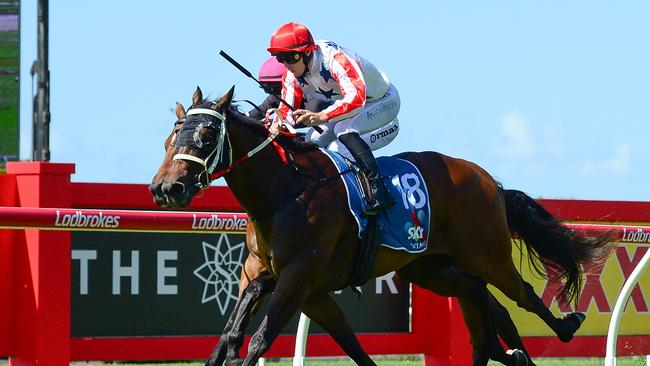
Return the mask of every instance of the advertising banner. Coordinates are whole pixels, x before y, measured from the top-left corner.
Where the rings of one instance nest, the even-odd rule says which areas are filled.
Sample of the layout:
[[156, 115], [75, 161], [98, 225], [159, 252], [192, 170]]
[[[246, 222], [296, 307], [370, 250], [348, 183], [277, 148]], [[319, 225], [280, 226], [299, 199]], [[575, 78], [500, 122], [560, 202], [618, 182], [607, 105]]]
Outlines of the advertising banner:
[[[624, 228], [619, 245], [603, 266], [595, 266], [584, 269], [586, 274], [581, 294], [576, 304], [561, 304], [557, 297], [558, 289], [547, 281], [540, 278], [528, 265], [526, 250], [522, 256], [518, 249], [519, 245], [513, 245], [513, 259], [516, 264], [521, 263], [520, 272], [525, 280], [533, 286], [544, 302], [558, 317], [565, 313], [576, 311], [587, 313], [586, 321], [575, 335], [606, 336], [614, 305], [624, 283], [644, 255], [650, 249], [650, 228], [630, 230]], [[637, 335], [650, 334], [650, 270], [646, 270], [633, 290], [620, 324], [620, 335]], [[552, 336], [556, 335], [538, 317], [523, 310], [490, 285], [490, 290], [509, 311], [522, 336]], [[648, 223], [636, 223], [647, 227]]]
[[[72, 232], [71, 329], [73, 337], [177, 336], [184, 335], [219, 335], [238, 298], [240, 272], [247, 253], [244, 234], [176, 234], [112, 232]], [[382, 332], [409, 332], [409, 284], [400, 283], [391, 272], [383, 277], [369, 281], [362, 289], [363, 294], [359, 297], [348, 288], [331, 295], [338, 302], [355, 331], [365, 333]], [[252, 320], [247, 333], [253, 333], [266, 309], [262, 307], [257, 318]], [[284, 334], [295, 333], [298, 316], [283, 330]], [[313, 324], [309, 333], [323, 333], [322, 329]]]

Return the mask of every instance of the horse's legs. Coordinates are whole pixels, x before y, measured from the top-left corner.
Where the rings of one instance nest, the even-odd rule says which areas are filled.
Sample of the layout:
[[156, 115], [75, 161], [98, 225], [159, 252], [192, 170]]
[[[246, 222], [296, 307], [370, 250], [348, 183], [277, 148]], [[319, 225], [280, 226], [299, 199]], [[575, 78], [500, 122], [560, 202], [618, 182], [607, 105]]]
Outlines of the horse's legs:
[[510, 259], [506, 262], [491, 262], [494, 263], [502, 263], [505, 270], [498, 273], [494, 272], [488, 282], [494, 285], [508, 297], [517, 303], [519, 307], [537, 315], [543, 321], [553, 330], [561, 341], [566, 342], [570, 341], [575, 333], [580, 327], [585, 318], [584, 314], [578, 313], [571, 313], [560, 319], [554, 316], [535, 292], [532, 286], [521, 277]]
[[255, 314], [256, 309], [261, 303], [261, 298], [273, 290], [275, 286], [275, 280], [268, 272], [264, 272], [261, 276], [253, 280], [247, 289], [253, 287], [250, 300], [246, 303], [242, 303], [238, 316], [236, 317], [228, 337], [229, 343], [228, 360], [232, 356], [238, 358], [240, 349], [243, 343], [245, 330], [251, 317]]
[[490, 308], [496, 331], [499, 336], [507, 345], [511, 349], [517, 349], [522, 351], [527, 358], [529, 366], [535, 366], [535, 364], [524, 346], [518, 331], [507, 309], [490, 293], [489, 296], [490, 304]]
[[321, 273], [315, 268], [318, 264], [311, 266], [305, 265], [303, 258], [296, 254], [288, 265], [283, 268], [274, 291], [271, 296], [269, 307], [266, 315], [263, 319], [261, 324], [253, 335], [248, 347], [248, 353], [242, 365], [245, 366], [254, 366], [260, 357], [270, 348], [272, 343], [277, 337], [282, 329], [297, 311], [300, 305], [307, 296], [310, 286], [317, 281], [313, 279]]
[[275, 281], [271, 275], [267, 272], [263, 272], [261, 275], [251, 281], [241, 294], [229, 318], [222, 335], [206, 364], [208, 366], [222, 365], [225, 359], [227, 365], [240, 363], [239, 356], [239, 350], [243, 343], [245, 329], [253, 312], [254, 307], [263, 296], [274, 289]]
[[[410, 281], [441, 295], [457, 297], [467, 326], [470, 333], [471, 342], [473, 347], [473, 365], [486, 365], [489, 357], [507, 365], [521, 365], [523, 357], [519, 354], [509, 355], [505, 353], [496, 336], [491, 316], [489, 294], [484, 281], [452, 266], [441, 270], [438, 256], [426, 256], [418, 259], [398, 271], [398, 277]], [[501, 320], [501, 316], [496, 319]]]
[[341, 347], [352, 359], [358, 365], [376, 365], [373, 361], [363, 349], [351, 328], [346, 321], [339, 307], [327, 293], [319, 293], [310, 296], [305, 300], [301, 306], [301, 310], [312, 320], [317, 323], [326, 330]]
[[[512, 259], [512, 240], [505, 214], [498, 216], [498, 210], [504, 208], [492, 205], [484, 207], [473, 207], [477, 222], [479, 217], [485, 220], [480, 225], [480, 230], [466, 230], [468, 220], [464, 217], [450, 226], [450, 230], [453, 234], [449, 240], [455, 244], [449, 247], [453, 252], [452, 254], [458, 267], [472, 273], [493, 285], [522, 308], [535, 314], [553, 330], [561, 341], [568, 342], [584, 320], [584, 315], [579, 313], [572, 313], [561, 319], [554, 316], [535, 292], [531, 285], [525, 282], [517, 270]], [[475, 243], [486, 243], [479, 246]]]

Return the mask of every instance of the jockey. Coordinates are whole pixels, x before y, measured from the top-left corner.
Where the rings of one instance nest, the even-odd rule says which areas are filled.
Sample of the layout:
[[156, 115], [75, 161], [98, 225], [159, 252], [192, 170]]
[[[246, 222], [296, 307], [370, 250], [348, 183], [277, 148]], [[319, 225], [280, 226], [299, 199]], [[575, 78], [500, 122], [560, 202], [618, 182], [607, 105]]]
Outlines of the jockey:
[[276, 97], [281, 94], [281, 85], [284, 74], [286, 74], [286, 68], [273, 57], [269, 57], [262, 65], [259, 71], [258, 79], [265, 92], [269, 94], [265, 100], [259, 105], [248, 112], [247, 115], [253, 118], [260, 120], [265, 118], [265, 114], [268, 109], [279, 107], [280, 100]]
[[[276, 57], [269, 57], [262, 65], [259, 71], [258, 78], [262, 89], [269, 94], [265, 100], [259, 105], [248, 112], [247, 115], [253, 118], [260, 119], [264, 119], [266, 111], [273, 108], [278, 108], [280, 104], [280, 100], [277, 96], [281, 95], [282, 85], [282, 79], [287, 70], [283, 64], [277, 61]], [[313, 99], [309, 101], [302, 100], [301, 108], [313, 111], [321, 110], [329, 106], [332, 103], [330, 102]]]
[[[262, 89], [269, 94], [263, 102], [246, 113], [250, 117], [260, 120], [264, 120], [266, 111], [270, 109], [279, 107], [280, 101], [276, 96], [281, 94], [282, 84], [282, 78], [286, 72], [284, 65], [278, 62], [276, 58], [272, 56], [263, 63], [259, 71], [258, 76]], [[397, 136], [399, 129], [399, 120], [396, 118], [388, 124], [379, 127], [373, 130], [362, 129], [360, 132], [362, 138], [373, 151], [388, 145]], [[330, 106], [334, 102], [330, 100], [322, 100], [315, 98], [301, 102], [301, 108], [311, 111], [320, 111]], [[350, 154], [350, 152], [335, 139], [326, 148], [329, 150], [337, 152], [351, 160], [355, 160]]]
[[[290, 22], [281, 26], [272, 35], [268, 51], [287, 68], [288, 72], [283, 77], [282, 98], [295, 108], [299, 107], [304, 100], [316, 99], [332, 103], [327, 108], [314, 112], [304, 109], [296, 109], [292, 115], [296, 123], [308, 126], [319, 126], [324, 132], [320, 133], [312, 128], [307, 132], [306, 140], [317, 143], [320, 147], [326, 147], [338, 139], [349, 151], [368, 177], [372, 193], [368, 205], [367, 214], [375, 214], [395, 203], [380, 175], [377, 163], [370, 148], [360, 135], [386, 125], [395, 120], [400, 107], [399, 94], [385, 74], [368, 61], [349, 50], [329, 41], [314, 41], [310, 32], [304, 25]], [[289, 117], [289, 107], [281, 103], [279, 110], [284, 119]]]

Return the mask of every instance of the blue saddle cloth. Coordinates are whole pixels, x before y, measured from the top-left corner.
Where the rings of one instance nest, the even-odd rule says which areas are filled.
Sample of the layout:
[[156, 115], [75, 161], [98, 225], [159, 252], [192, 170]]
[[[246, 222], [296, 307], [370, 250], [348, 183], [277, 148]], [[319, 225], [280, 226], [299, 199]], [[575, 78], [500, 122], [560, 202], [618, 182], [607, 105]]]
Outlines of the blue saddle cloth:
[[[377, 157], [380, 173], [391, 194], [396, 199], [396, 204], [378, 213], [377, 217], [378, 237], [380, 245], [397, 250], [404, 250], [410, 253], [420, 253], [427, 249], [430, 211], [429, 199], [426, 184], [419, 171], [411, 162], [393, 157]], [[360, 239], [366, 228], [368, 218], [362, 214], [367, 204], [362, 195], [360, 186], [355, 174], [350, 168], [352, 163], [337, 153], [321, 149], [336, 165], [347, 190], [348, 204], [358, 224]]]

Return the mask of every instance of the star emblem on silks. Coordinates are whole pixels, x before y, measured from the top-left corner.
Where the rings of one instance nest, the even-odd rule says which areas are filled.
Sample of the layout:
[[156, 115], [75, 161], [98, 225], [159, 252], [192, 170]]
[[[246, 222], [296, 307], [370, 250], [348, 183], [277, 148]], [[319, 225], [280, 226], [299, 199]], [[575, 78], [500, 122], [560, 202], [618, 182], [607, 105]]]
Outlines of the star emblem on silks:
[[339, 48], [340, 50], [340, 46], [334, 42], [330, 41], [326, 41], [328, 42], [325, 42], [325, 44], [338, 50]]
[[325, 66], [326, 65], [322, 64], [320, 74], [321, 76], [324, 80], [327, 83], [329, 79], [333, 79], [333, 78], [330, 72]]
[[306, 86], [308, 83], [305, 78], [305, 77], [304, 73], [302, 76], [296, 78], [298, 82], [299, 82], [302, 87]]
[[244, 242], [231, 246], [227, 234], [221, 234], [216, 246], [204, 241], [202, 246], [205, 263], [194, 270], [194, 275], [204, 282], [203, 293], [201, 303], [204, 304], [214, 300], [216, 302], [221, 315], [225, 315], [231, 301], [236, 302], [238, 298], [239, 286], [239, 274], [241, 271], [245, 243]]
[[329, 100], [331, 100], [333, 95], [340, 95], [333, 90], [335, 89], [325, 90], [324, 90], [319, 87], [318, 89], [319, 90], [315, 92], [318, 93], [322, 95]]

